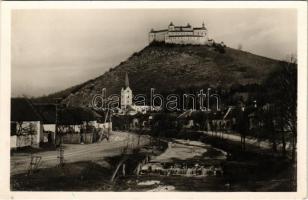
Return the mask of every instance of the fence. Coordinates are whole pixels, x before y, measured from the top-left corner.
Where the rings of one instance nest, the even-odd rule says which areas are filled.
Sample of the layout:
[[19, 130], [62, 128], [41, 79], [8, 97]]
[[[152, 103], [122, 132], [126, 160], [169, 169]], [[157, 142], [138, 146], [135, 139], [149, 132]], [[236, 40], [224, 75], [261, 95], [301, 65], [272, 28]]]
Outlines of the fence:
[[95, 142], [97, 137], [95, 133], [68, 133], [64, 135], [63, 136], [63, 143], [70, 144], [78, 144], [82, 143], [89, 144]]

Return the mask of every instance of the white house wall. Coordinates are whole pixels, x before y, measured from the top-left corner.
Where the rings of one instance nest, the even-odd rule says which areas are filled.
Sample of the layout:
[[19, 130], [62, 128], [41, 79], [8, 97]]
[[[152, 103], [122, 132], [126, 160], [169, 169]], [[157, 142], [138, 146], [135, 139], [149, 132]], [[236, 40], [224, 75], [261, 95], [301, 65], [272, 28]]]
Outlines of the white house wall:
[[55, 133], [55, 126], [56, 128], [55, 124], [43, 124], [43, 130], [46, 132], [51, 132]]
[[[20, 147], [30, 146], [35, 147], [39, 147], [39, 142], [40, 144], [41, 137], [43, 137], [43, 128], [41, 123], [39, 122], [41, 121], [26, 121], [21, 124], [22, 130], [21, 135], [16, 135], [16, 137], [17, 138], [11, 137], [11, 139], [13, 138], [13, 141], [11, 141], [11, 148]], [[34, 133], [33, 135], [29, 135], [30, 133], [28, 132], [30, 128], [30, 127], [32, 124], [34, 129]], [[16, 122], [16, 130], [18, 130], [19, 126], [18, 122], [17, 124]], [[16, 141], [14, 145], [14, 140]]]
[[10, 148], [17, 148], [17, 137], [18, 136], [14, 135], [10, 137]]

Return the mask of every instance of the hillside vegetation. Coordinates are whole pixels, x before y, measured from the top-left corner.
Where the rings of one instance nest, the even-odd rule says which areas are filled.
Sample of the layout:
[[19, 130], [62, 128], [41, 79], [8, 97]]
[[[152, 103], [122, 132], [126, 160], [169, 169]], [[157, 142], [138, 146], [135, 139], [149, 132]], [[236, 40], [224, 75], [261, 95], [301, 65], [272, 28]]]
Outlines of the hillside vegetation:
[[249, 84], [260, 83], [265, 80], [270, 72], [279, 66], [279, 61], [252, 54], [250, 53], [226, 47], [222, 53], [216, 47], [188, 45], [170, 45], [155, 43], [149, 45], [139, 52], [134, 53], [131, 57], [97, 78], [48, 96], [36, 99], [40, 101], [45, 101], [59, 97], [63, 98], [62, 102], [72, 106], [88, 106], [94, 94], [101, 93], [102, 88], [107, 88], [107, 94], [120, 94], [121, 89], [124, 85], [125, 72], [129, 73], [130, 86], [134, 93], [149, 93], [151, 88], [155, 88], [157, 92], [171, 92], [177, 89], [182, 89], [194, 87], [200, 88], [215, 87], [229, 88], [233, 85], [245, 85]]

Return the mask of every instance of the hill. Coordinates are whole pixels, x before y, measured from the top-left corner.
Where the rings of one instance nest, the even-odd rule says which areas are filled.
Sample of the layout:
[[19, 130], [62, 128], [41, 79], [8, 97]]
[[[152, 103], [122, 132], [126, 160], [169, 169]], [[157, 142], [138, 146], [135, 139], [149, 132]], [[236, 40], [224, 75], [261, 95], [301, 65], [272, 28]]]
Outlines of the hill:
[[97, 78], [48, 96], [39, 98], [37, 100], [44, 101], [52, 99], [56, 97], [61, 97], [63, 102], [72, 106], [87, 106], [95, 94], [101, 93], [102, 88], [107, 88], [107, 94], [120, 94], [120, 90], [124, 85], [124, 79], [126, 71], [129, 74], [130, 86], [134, 93], [149, 93], [150, 88], [155, 88], [157, 92], [171, 92], [177, 89], [186, 89], [192, 87], [202, 87], [206, 89], [208, 86], [213, 87], [218, 87], [229, 88], [233, 85], [239, 84], [244, 85], [257, 83], [261, 83], [268, 75], [273, 70], [279, 66], [279, 61], [252, 54], [250, 53], [226, 47], [222, 50], [216, 47], [211, 47], [203, 45], [198, 46], [192, 45], [169, 45], [158, 43], [152, 43], [139, 52], [134, 53], [131, 57]]

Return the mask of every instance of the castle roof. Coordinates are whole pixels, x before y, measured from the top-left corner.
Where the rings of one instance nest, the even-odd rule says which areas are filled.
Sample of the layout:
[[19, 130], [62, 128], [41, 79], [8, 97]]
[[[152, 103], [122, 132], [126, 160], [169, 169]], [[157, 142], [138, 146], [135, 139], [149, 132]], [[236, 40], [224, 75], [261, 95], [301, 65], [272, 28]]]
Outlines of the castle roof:
[[153, 30], [149, 31], [152, 33], [165, 32], [169, 30], [165, 29], [162, 29], [164, 30]]
[[189, 25], [185, 25], [187, 26], [175, 26], [175, 28], [191, 28], [191, 26]]
[[170, 36], [167, 37], [203, 37], [205, 36], [197, 35], [172, 35]]
[[192, 28], [195, 30], [208, 30], [204, 27], [195, 27], [197, 28]]
[[168, 31], [171, 32], [193, 32], [193, 30], [174, 30], [172, 31]]

